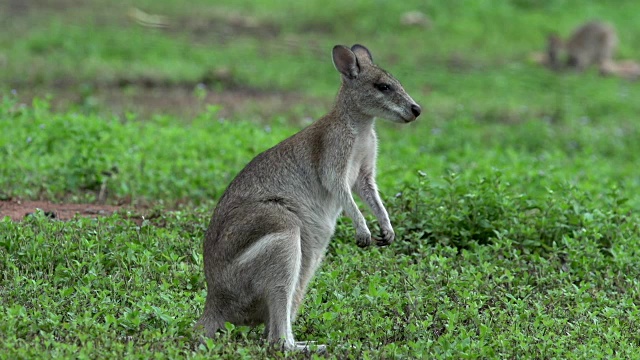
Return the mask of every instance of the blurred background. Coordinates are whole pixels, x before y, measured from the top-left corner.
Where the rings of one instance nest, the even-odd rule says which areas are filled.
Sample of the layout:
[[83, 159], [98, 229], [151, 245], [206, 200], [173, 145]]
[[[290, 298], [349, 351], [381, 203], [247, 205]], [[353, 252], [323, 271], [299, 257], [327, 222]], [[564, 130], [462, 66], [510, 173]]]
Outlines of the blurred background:
[[95, 110], [116, 114], [132, 111], [146, 114], [167, 113], [188, 117], [201, 112], [209, 104], [220, 104], [222, 116], [267, 121], [277, 114], [296, 122], [321, 115], [335, 96], [339, 77], [332, 67], [330, 52], [333, 45], [362, 43], [371, 49], [375, 61], [396, 75], [424, 108], [426, 117], [447, 119], [463, 111], [483, 120], [515, 122], [530, 117], [586, 116], [592, 118], [611, 116], [610, 107], [616, 105], [623, 117], [636, 113], [640, 106], [631, 96], [638, 95], [637, 84], [617, 80], [603, 81], [595, 70], [583, 76], [560, 76], [537, 64], [532, 53], [545, 51], [547, 34], [555, 32], [565, 37], [586, 20], [601, 19], [615, 25], [621, 41], [615, 58], [640, 60], [640, 26], [636, 20], [637, 4], [634, 0], [614, 2], [557, 0], [463, 1], [366, 1], [332, 2], [312, 0], [301, 2], [270, 0], [195, 0], [187, 2], [168, 0], [113, 1], [103, 0], [5, 0], [0, 5], [0, 83], [5, 94], [13, 90], [21, 101], [49, 95], [55, 109]]
[[418, 170], [425, 172], [434, 184], [446, 185], [451, 173], [460, 174], [467, 183], [497, 171], [520, 192], [533, 195], [566, 186], [576, 186], [596, 197], [607, 189], [622, 187], [630, 205], [639, 208], [637, 163], [640, 152], [640, 84], [635, 76], [614, 73], [604, 77], [595, 65], [580, 72], [572, 70], [554, 71], [544, 64], [548, 35], [555, 34], [566, 41], [578, 26], [595, 19], [610, 24], [620, 40], [612, 59], [618, 64], [640, 61], [640, 26], [637, 1], [510, 0], [506, 1], [364, 1], [334, 2], [315, 0], [296, 2], [272, 0], [194, 0], [187, 2], [168, 0], [112, 1], [104, 0], [5, 0], [0, 3], [0, 90], [5, 102], [0, 109], [0, 153], [5, 159], [0, 170], [0, 198], [17, 198], [136, 203], [140, 199], [197, 202], [217, 199], [230, 180], [252, 157], [326, 113], [339, 87], [339, 76], [330, 60], [333, 45], [361, 43], [370, 48], [375, 62], [396, 76], [423, 109], [423, 115], [407, 130], [379, 121], [381, 171], [378, 182], [383, 193], [394, 194], [407, 184], [415, 184]]

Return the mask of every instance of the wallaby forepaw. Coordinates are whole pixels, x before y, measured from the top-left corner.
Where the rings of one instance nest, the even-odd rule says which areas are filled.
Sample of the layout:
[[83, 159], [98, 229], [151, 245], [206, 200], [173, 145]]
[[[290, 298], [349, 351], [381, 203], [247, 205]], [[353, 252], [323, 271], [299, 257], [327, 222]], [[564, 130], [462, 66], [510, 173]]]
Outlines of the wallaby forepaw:
[[376, 244], [379, 246], [385, 246], [389, 245], [393, 242], [395, 238], [395, 234], [393, 230], [394, 229], [388, 228], [390, 229], [384, 229], [380, 232], [382, 237], [378, 239], [376, 239]]
[[357, 246], [362, 247], [362, 248], [370, 246], [372, 241], [370, 232], [366, 232], [368, 233], [364, 233], [356, 234], [356, 242]]

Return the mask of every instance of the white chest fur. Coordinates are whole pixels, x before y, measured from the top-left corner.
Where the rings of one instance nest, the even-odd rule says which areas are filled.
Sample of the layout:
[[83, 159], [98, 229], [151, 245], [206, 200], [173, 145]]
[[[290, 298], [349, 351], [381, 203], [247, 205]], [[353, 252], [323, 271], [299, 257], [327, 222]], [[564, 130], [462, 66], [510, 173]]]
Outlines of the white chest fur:
[[371, 130], [357, 139], [353, 146], [348, 165], [347, 164], [346, 178], [349, 188], [353, 188], [364, 164], [370, 161], [375, 161], [376, 153], [377, 150], [375, 133]]

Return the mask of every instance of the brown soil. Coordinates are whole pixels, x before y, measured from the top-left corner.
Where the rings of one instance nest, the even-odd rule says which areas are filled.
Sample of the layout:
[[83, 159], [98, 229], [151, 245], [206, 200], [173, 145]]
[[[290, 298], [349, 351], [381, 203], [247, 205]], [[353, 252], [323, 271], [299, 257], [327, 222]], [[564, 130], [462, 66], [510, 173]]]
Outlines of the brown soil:
[[8, 16], [25, 15], [31, 11], [39, 11], [46, 10], [61, 11], [76, 7], [82, 4], [82, 0], [9, 0], [0, 7], [1, 8], [6, 11]]
[[53, 219], [64, 220], [70, 220], [75, 216], [92, 217], [92, 218], [109, 215], [124, 208], [120, 206], [93, 204], [57, 204], [45, 201], [38, 201], [2, 200], [0, 203], [0, 219], [8, 216], [15, 221], [19, 221], [41, 209], [45, 215]]
[[[256, 121], [271, 121], [275, 115], [299, 122], [300, 118], [316, 115], [317, 109], [324, 109], [331, 104], [327, 99], [312, 98], [296, 92], [252, 87], [238, 82], [227, 69], [219, 68], [203, 75], [201, 79], [190, 81], [172, 81], [147, 77], [135, 78], [119, 78], [108, 81], [83, 82], [70, 77], [60, 78], [46, 84], [40, 84], [24, 79], [10, 83], [19, 101], [25, 103], [30, 103], [34, 97], [42, 98], [47, 94], [54, 93], [51, 102], [54, 111], [65, 111], [72, 108], [91, 106], [93, 111], [100, 111], [116, 115], [123, 115], [130, 111], [145, 117], [157, 114], [164, 114], [189, 118], [203, 113], [210, 104], [219, 106], [218, 118], [233, 117]], [[294, 107], [298, 104], [305, 104], [305, 111], [301, 115]], [[203, 89], [202, 96], [196, 95], [198, 88]]]
[[[283, 117], [297, 124], [304, 118], [317, 116], [317, 108], [326, 109], [330, 99], [311, 98], [299, 92], [256, 88], [237, 78], [231, 69], [221, 67], [207, 70], [198, 78], [186, 80], [173, 80], [143, 76], [133, 77], [119, 76], [109, 79], [76, 79], [71, 74], [54, 79], [38, 79], [37, 72], [30, 75], [7, 80], [4, 87], [16, 90], [19, 102], [29, 103], [35, 97], [41, 98], [52, 93], [51, 103], [54, 111], [64, 111], [70, 109], [86, 109], [114, 115], [137, 114], [143, 119], [156, 114], [167, 114], [188, 119], [204, 112], [209, 105], [221, 106], [217, 116], [225, 118], [231, 117], [257, 121], [270, 121], [275, 116]], [[212, 6], [206, 6], [173, 14], [159, 12], [159, 16], [167, 21], [167, 25], [151, 30], [178, 36], [187, 35], [186, 41], [193, 42], [195, 47], [202, 43], [225, 42], [240, 37], [272, 39], [281, 35], [280, 25], [270, 20], [258, 18]], [[101, 0], [87, 3], [80, 0], [8, 0], [0, 3], [0, 27], [9, 24], [22, 24], [27, 27], [30, 22], [39, 21], [38, 15], [47, 20], [46, 14], [50, 13], [79, 25], [87, 23], [109, 26], [148, 26], [131, 13], [146, 10], [155, 15], [151, 9], [116, 5], [109, 1]], [[323, 55], [325, 50], [315, 43], [301, 40], [295, 37], [286, 37], [274, 43], [284, 51], [292, 52], [313, 49]], [[302, 29], [303, 32], [330, 31], [327, 24], [311, 24], [310, 29]], [[17, 34], [26, 29], [12, 28]], [[296, 108], [296, 104], [305, 104], [304, 109]], [[19, 21], [9, 21], [19, 16], [24, 17]]]
[[[235, 118], [261, 122], [269, 122], [276, 116], [284, 118], [294, 125], [302, 124], [309, 117], [314, 118], [331, 106], [332, 99], [312, 98], [295, 92], [267, 91], [257, 91], [250, 89], [244, 89], [217, 91], [207, 91], [205, 98], [198, 98], [193, 91], [179, 87], [163, 87], [146, 89], [139, 87], [133, 87], [125, 91], [115, 88], [98, 88], [88, 97], [83, 96], [73, 88], [55, 90], [55, 96], [50, 99], [53, 111], [66, 111], [72, 108], [81, 108], [89, 102], [93, 108], [90, 110], [108, 116], [113, 115], [122, 116], [130, 112], [138, 115], [141, 120], [158, 114], [175, 116], [187, 120], [205, 112], [209, 105], [219, 106], [218, 118]], [[17, 98], [19, 102], [29, 104], [34, 97], [42, 98], [51, 91], [44, 89], [17, 89]], [[304, 108], [298, 105], [304, 103]]]

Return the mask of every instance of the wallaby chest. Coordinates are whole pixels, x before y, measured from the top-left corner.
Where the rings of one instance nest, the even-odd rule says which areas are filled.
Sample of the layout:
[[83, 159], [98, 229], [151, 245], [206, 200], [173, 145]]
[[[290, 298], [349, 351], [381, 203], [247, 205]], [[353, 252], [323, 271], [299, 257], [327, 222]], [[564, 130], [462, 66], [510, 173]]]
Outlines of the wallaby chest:
[[354, 142], [348, 159], [346, 175], [347, 183], [351, 189], [356, 183], [361, 170], [364, 165], [369, 165], [370, 162], [372, 167], [375, 158], [377, 149], [375, 132], [371, 128], [364, 133], [357, 136]]

